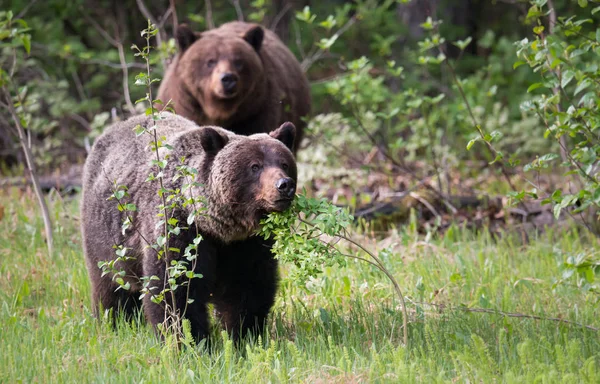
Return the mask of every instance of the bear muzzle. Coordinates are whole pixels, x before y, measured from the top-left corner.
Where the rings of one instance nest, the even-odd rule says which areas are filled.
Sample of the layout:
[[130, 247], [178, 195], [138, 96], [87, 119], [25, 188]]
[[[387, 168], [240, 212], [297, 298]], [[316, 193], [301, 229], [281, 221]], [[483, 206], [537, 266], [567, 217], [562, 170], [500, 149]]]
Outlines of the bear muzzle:
[[293, 199], [296, 189], [296, 184], [292, 178], [287, 177], [281, 178], [276, 181], [275, 186], [279, 193], [282, 199], [289, 199], [289, 200]]
[[237, 90], [238, 76], [232, 73], [225, 73], [223, 74], [222, 74], [220, 79], [224, 95], [230, 97], [234, 96]]

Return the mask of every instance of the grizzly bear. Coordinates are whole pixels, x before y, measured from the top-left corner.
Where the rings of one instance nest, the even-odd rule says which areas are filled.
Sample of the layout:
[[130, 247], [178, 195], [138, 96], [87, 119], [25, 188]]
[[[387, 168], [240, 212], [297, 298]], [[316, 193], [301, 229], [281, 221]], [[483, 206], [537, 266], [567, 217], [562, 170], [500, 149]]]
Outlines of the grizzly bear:
[[194, 121], [200, 125], [217, 125], [242, 135], [265, 132], [289, 120], [297, 127], [294, 152], [301, 141], [305, 122], [301, 119], [309, 114], [311, 101], [308, 81], [295, 57], [273, 32], [264, 29], [259, 25], [236, 21], [227, 23], [216, 29], [195, 33], [185, 24], [179, 26], [176, 31], [179, 52], [170, 65], [158, 90], [158, 97], [164, 104], [171, 100], [177, 113]]
[[[189, 286], [181, 286], [174, 291], [174, 303], [170, 294], [165, 295], [165, 302], [155, 304], [150, 293], [142, 298], [142, 308], [146, 318], [155, 328], [165, 322], [165, 304], [180, 311], [190, 321], [192, 334], [197, 341], [206, 337], [209, 330], [207, 303], [212, 303], [226, 328], [236, 341], [249, 331], [261, 332], [268, 313], [274, 302], [278, 277], [277, 261], [271, 251], [272, 242], [255, 235], [260, 220], [268, 213], [288, 209], [295, 196], [297, 169], [292, 152], [295, 136], [295, 126], [286, 122], [270, 133], [242, 136], [218, 127], [200, 127], [186, 118], [165, 112], [156, 129], [157, 137], [165, 143], [159, 150], [161, 160], [167, 156], [171, 159], [163, 170], [163, 186], [166, 191], [180, 190], [187, 200], [192, 197], [202, 201], [196, 205], [183, 202], [168, 210], [168, 220], [176, 219], [181, 232], [168, 238], [168, 255], [158, 256], [156, 248], [150, 246], [165, 232], [158, 216], [162, 200], [158, 193], [159, 181], [146, 181], [150, 173], [156, 174], [156, 153], [149, 149], [149, 135], [136, 136], [133, 130], [138, 125], [148, 127], [152, 122], [152, 117], [136, 116], [113, 125], [95, 141], [84, 168], [81, 225], [85, 257], [92, 287], [93, 312], [97, 317], [102, 309], [113, 309], [112, 313], [121, 312], [130, 317], [139, 304], [140, 291], [143, 287], [142, 277], [157, 276], [149, 281], [151, 293], [158, 294], [165, 286], [166, 263], [184, 259], [184, 250], [201, 234], [196, 261], [187, 267], [203, 277], [189, 280]], [[126, 259], [115, 263], [118, 271], [124, 271], [124, 275], [104, 274], [98, 263], [117, 259], [115, 246], [126, 247]], [[193, 167], [197, 175], [190, 189], [182, 184], [185, 177], [176, 177], [182, 166]], [[118, 201], [108, 200], [118, 185], [126, 185], [127, 193]], [[119, 289], [114, 277], [120, 277], [131, 285], [129, 290]], [[119, 210], [118, 205], [135, 204], [136, 211]], [[122, 223], [129, 217], [132, 223], [128, 229], [122, 229]], [[186, 224], [193, 213], [191, 225]]]

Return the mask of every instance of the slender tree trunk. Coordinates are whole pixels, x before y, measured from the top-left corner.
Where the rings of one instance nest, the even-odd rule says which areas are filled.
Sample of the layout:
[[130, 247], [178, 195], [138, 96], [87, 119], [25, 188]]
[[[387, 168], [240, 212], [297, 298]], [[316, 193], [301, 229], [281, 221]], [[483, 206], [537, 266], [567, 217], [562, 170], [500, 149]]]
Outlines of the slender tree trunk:
[[39, 183], [35, 169], [35, 165], [25, 132], [15, 108], [11, 95], [7, 88], [3, 87], [3, 89], [8, 108], [13, 119], [18, 133], [19, 140], [23, 150], [27, 167], [29, 171], [36, 196], [38, 200], [42, 213], [45, 228], [46, 238], [49, 256], [52, 257], [53, 253], [53, 235], [49, 211], [43, 194], [41, 189]]

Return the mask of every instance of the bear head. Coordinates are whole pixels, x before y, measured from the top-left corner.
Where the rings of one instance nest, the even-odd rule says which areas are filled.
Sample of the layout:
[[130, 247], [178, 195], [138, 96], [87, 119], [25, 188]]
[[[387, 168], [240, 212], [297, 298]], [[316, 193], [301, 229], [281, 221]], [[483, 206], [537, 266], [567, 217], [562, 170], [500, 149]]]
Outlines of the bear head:
[[264, 37], [264, 31], [260, 25], [251, 26], [245, 33], [239, 35], [222, 33], [213, 30], [203, 33], [196, 33], [183, 23], [176, 29], [176, 38], [180, 52], [177, 70], [185, 90], [201, 107], [206, 116], [212, 121], [217, 123], [227, 121], [247, 98], [255, 96], [257, 89], [264, 81], [264, 74], [262, 61], [259, 53], [261, 49]]
[[[225, 242], [244, 239], [253, 234], [259, 227], [259, 222], [268, 213], [287, 210], [295, 197], [297, 176], [296, 162], [291, 151], [294, 144], [296, 130], [292, 123], [287, 122], [268, 134], [263, 133], [246, 136], [235, 135], [216, 127], [203, 127], [184, 133], [174, 145], [177, 151], [177, 156], [183, 156], [190, 159], [189, 165], [198, 169], [202, 187], [194, 192], [196, 196], [203, 195], [206, 201], [206, 212], [199, 216], [201, 229]], [[204, 151], [201, 157], [197, 155], [198, 142]]]

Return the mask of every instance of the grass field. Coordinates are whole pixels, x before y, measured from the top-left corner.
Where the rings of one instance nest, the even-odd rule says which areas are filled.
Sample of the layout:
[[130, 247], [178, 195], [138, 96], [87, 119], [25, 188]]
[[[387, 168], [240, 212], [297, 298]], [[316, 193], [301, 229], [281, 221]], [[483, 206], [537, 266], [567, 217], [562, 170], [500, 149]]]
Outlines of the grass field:
[[[52, 200], [56, 255], [49, 260], [42, 237], [43, 227], [33, 195], [16, 190], [0, 192], [0, 347], [0, 383], [29, 382], [51, 383], [76, 382], [136, 383], [197, 382], [261, 383], [266, 382], [350, 383], [369, 382], [412, 383], [417, 382], [600, 383], [600, 332], [570, 323], [505, 316], [495, 313], [476, 313], [447, 309], [462, 306], [549, 317], [600, 327], [599, 295], [577, 289], [575, 277], [553, 288], [553, 282], [562, 276], [561, 265], [568, 255], [596, 252], [597, 240], [580, 231], [548, 232], [524, 246], [515, 238], [495, 241], [487, 235], [454, 229], [441, 239], [426, 240], [402, 229], [398, 232], [398, 253], [384, 258], [409, 300], [409, 346], [402, 346], [402, 316], [392, 287], [382, 274], [365, 263], [350, 261], [347, 267], [331, 269], [302, 288], [285, 278], [287, 265], [282, 266], [282, 281], [276, 305], [269, 320], [269, 337], [238, 349], [216, 328], [214, 350], [188, 349], [179, 352], [158, 342], [145, 322], [130, 324], [119, 320], [116, 331], [96, 321], [90, 313], [90, 289], [80, 244], [77, 199], [63, 201], [55, 196]], [[422, 302], [444, 304], [443, 310]]]

